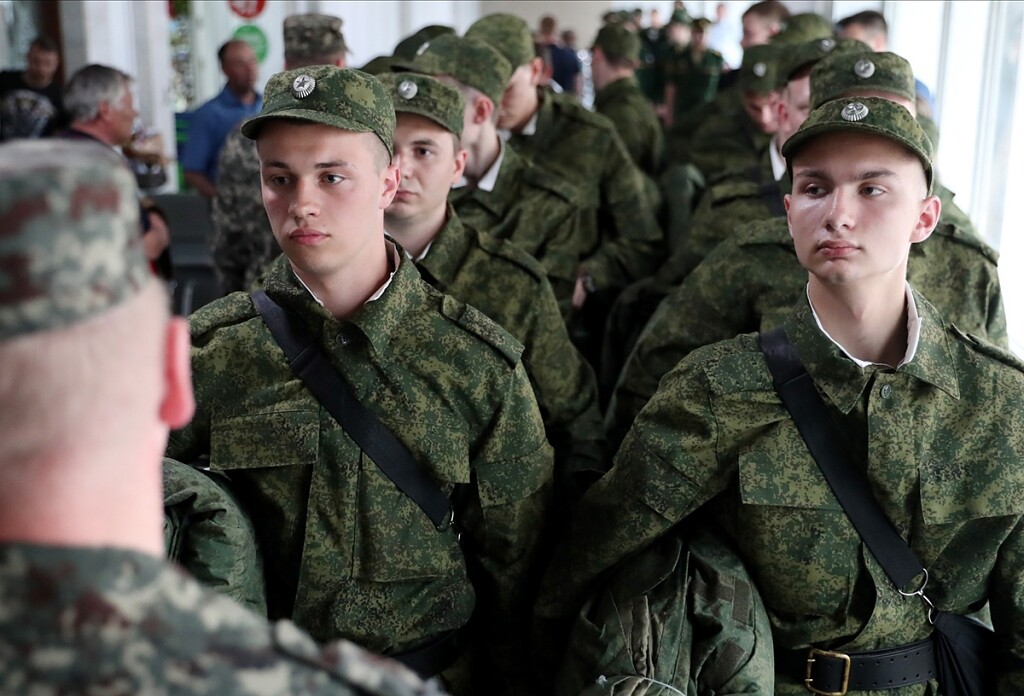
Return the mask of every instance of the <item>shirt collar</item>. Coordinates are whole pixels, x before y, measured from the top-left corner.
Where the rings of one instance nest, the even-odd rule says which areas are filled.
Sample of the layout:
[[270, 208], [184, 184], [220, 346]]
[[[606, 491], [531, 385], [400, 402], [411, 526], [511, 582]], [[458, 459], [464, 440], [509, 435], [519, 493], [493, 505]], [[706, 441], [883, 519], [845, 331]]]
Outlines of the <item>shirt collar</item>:
[[776, 136], [772, 138], [768, 149], [772, 171], [775, 181], [781, 181], [786, 174], [787, 168], [786, 161], [780, 153]]
[[[856, 405], [876, 372], [876, 366], [863, 367], [856, 362], [821, 329], [806, 294], [786, 321], [784, 326], [812, 380], [843, 413], [849, 413]], [[919, 319], [919, 337], [913, 360], [899, 365], [897, 372], [905, 373], [942, 390], [954, 398], [960, 398], [957, 374], [942, 317], [934, 307], [915, 291], [913, 295]]]
[[[389, 242], [386, 242], [392, 257], [391, 270], [387, 278], [384, 282], [367, 300], [364, 304], [378, 300], [384, 293], [391, 284], [393, 280], [400, 262], [400, 255], [397, 250], [397, 247]], [[319, 306], [324, 307], [324, 303], [302, 279], [294, 270], [290, 265], [288, 266], [295, 278], [309, 294], [312, 298]]]

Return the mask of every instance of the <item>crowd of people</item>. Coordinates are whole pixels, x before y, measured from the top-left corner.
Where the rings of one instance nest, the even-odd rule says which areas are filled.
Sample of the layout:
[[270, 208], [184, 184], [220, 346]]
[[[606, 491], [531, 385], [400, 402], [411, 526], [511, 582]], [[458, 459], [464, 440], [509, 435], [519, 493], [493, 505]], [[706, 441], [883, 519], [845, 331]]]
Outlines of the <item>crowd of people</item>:
[[[197, 192], [213, 200], [213, 256], [226, 294], [184, 319], [170, 316], [158, 262], [174, 230], [140, 193], [120, 148], [131, 143], [136, 115], [127, 73], [97, 64], [76, 70], [60, 97], [69, 119], [0, 144], [0, 693], [608, 695], [613, 694], [956, 694], [935, 636], [937, 616], [972, 616], [993, 633], [974, 694], [1019, 694], [1024, 686], [1024, 363], [1009, 352], [996, 257], [939, 179], [932, 98], [905, 58], [886, 50], [884, 17], [869, 11], [834, 21], [763, 0], [743, 13], [742, 62], [733, 68], [711, 45], [715, 25], [677, 4], [663, 27], [632, 13], [609, 13], [590, 44], [587, 78], [552, 16], [535, 30], [513, 13], [486, 14], [464, 31], [429, 25], [361, 68], [349, 67], [342, 17], [304, 13], [284, 19], [285, 69], [258, 87], [253, 49], [234, 39], [220, 48], [225, 89], [195, 113], [182, 167]], [[899, 581], [827, 472], [839, 466], [923, 566]], [[38, 59], [19, 88], [46, 92]], [[842, 461], [827, 461], [820, 441], [835, 442]], [[580, 103], [587, 80], [595, 91], [593, 111]], [[815, 400], [794, 402], [796, 384]]]

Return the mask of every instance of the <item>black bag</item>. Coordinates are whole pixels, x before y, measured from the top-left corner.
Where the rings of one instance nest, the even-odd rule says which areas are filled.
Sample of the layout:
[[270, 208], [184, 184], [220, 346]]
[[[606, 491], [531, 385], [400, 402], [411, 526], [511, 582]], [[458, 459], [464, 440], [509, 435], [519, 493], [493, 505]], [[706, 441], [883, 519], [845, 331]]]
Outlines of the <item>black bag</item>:
[[944, 612], [937, 612], [931, 617], [935, 630], [933, 634], [937, 670], [940, 689], [945, 696], [980, 696], [987, 692], [989, 671], [985, 660], [995, 652], [995, 634], [989, 627], [973, 618]]
[[[995, 634], [988, 626], [972, 618], [938, 611], [925, 594], [929, 574], [905, 540], [899, 534], [874, 497], [866, 478], [848, 458], [848, 452], [841, 449], [825, 406], [793, 346], [781, 327], [760, 335], [760, 345], [772, 374], [774, 386], [833, 492], [868, 548], [901, 594], [920, 597], [928, 608], [928, 617], [934, 628], [932, 639], [935, 645], [936, 669], [940, 692], [946, 696], [984, 696], [991, 692], [991, 670], [987, 669], [989, 656], [995, 655]], [[925, 578], [916, 592], [908, 593], [899, 590], [919, 575]]]

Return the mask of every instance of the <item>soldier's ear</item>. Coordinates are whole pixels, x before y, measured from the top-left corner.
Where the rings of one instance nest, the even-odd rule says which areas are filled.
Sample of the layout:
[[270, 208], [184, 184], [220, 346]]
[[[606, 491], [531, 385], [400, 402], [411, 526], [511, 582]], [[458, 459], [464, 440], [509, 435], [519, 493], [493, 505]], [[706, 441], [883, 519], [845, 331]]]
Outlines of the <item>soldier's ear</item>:
[[165, 337], [164, 379], [165, 383], [164, 395], [160, 405], [159, 414], [162, 421], [171, 429], [181, 428], [190, 421], [194, 413], [195, 405], [191, 374], [190, 336], [188, 325], [185, 319], [178, 317], [169, 319]]
[[474, 99], [472, 106], [472, 122], [475, 124], [482, 124], [488, 122], [498, 106], [489, 98], [478, 94]]
[[911, 238], [911, 243], [917, 243], [926, 240], [931, 234], [938, 222], [941, 212], [941, 200], [935, 195], [925, 198], [922, 204], [922, 210], [914, 229]]
[[454, 185], [460, 181], [464, 173], [466, 164], [468, 157], [468, 152], [464, 149], [459, 149], [455, 151], [454, 162], [454, 169], [451, 184]]

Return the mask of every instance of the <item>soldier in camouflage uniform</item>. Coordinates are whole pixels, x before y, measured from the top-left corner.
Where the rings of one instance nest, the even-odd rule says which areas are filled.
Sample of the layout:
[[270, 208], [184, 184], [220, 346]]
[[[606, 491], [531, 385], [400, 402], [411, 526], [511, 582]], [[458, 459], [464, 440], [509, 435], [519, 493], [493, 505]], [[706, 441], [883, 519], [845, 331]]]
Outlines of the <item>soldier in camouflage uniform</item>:
[[278, 73], [268, 81], [262, 113], [242, 125], [242, 133], [257, 140], [268, 217], [283, 251], [264, 277], [265, 294], [305, 326], [358, 401], [409, 450], [415, 462], [452, 502], [454, 523], [436, 525], [365, 453], [295, 375], [248, 294], [234, 293], [201, 309], [190, 318], [197, 411], [189, 426], [172, 434], [166, 455], [186, 462], [208, 455], [210, 470], [228, 473], [235, 493], [253, 520], [265, 563], [269, 616], [291, 618], [317, 638], [345, 637], [413, 664], [423, 673], [442, 673], [454, 694], [478, 693], [494, 680], [510, 693], [527, 693], [525, 636], [552, 489], [552, 453], [521, 356], [523, 346], [477, 310], [422, 283], [414, 264], [384, 234], [383, 215], [401, 180], [393, 155], [394, 107], [388, 92], [376, 79], [360, 71], [316, 66]]
[[402, 176], [396, 199], [385, 212], [385, 228], [415, 261], [424, 279], [438, 290], [462, 300], [485, 313], [523, 344], [522, 360], [533, 385], [548, 438], [555, 451], [556, 496], [565, 512], [585, 483], [606, 471], [605, 441], [593, 371], [571, 343], [555, 296], [540, 264], [518, 247], [466, 225], [446, 201], [450, 186], [462, 176], [467, 154], [457, 141], [463, 130], [464, 99], [458, 90], [428, 76], [404, 72], [384, 75], [379, 78], [389, 90], [396, 109], [395, 148]]
[[[799, 294], [801, 276], [784, 217], [771, 218], [783, 200], [768, 202], [760, 191], [742, 195], [743, 182], [734, 177], [730, 184], [737, 195], [716, 208], [716, 214], [728, 218], [736, 231], [755, 219], [763, 221], [734, 243], [730, 238], [698, 266], [682, 284], [675, 287], [650, 319], [621, 373], [606, 418], [611, 444], [617, 447], [635, 416], [654, 392], [661, 377], [694, 348], [750, 331], [775, 327]], [[979, 238], [969, 220], [955, 205], [944, 206], [953, 196], [936, 180], [933, 189], [943, 203], [939, 224], [927, 242], [912, 246], [909, 267], [910, 281], [962, 329], [1005, 347], [1008, 340], [997, 266], [998, 254]], [[839, 50], [815, 63], [808, 78], [798, 69], [787, 88], [788, 97], [810, 90], [810, 103], [814, 107], [841, 96], [879, 96], [893, 100], [914, 112], [913, 75], [910, 64], [897, 54]], [[787, 114], [784, 130], [794, 131], [803, 119], [796, 100]], [[949, 278], [958, 278], [958, 284], [950, 285]]]
[[635, 76], [635, 70], [640, 58], [640, 39], [635, 33], [618, 24], [610, 24], [602, 27], [595, 38], [591, 53], [591, 70], [595, 88], [594, 109], [613, 123], [631, 158], [644, 175], [645, 190], [654, 209], [660, 210], [661, 196], [656, 181], [661, 171], [664, 157], [664, 136], [661, 124], [651, 104], [642, 92]]
[[653, 211], [646, 203], [642, 177], [610, 121], [585, 109], [571, 96], [551, 94], [537, 88], [541, 60], [535, 58], [531, 31], [522, 19], [509, 14], [493, 14], [481, 18], [468, 29], [465, 35], [488, 42], [507, 58], [514, 69], [499, 110], [498, 126], [511, 131], [510, 144], [522, 154], [562, 173], [580, 186], [585, 197], [586, 213], [597, 225], [583, 224], [582, 233], [596, 232], [590, 237], [580, 239], [583, 251], [573, 295], [573, 307], [581, 308], [589, 296], [599, 289], [613, 295], [629, 283], [652, 273], [658, 261], [662, 235]]
[[436, 76], [455, 85], [465, 95], [465, 111], [461, 143], [468, 153], [463, 177], [452, 189], [449, 199], [462, 221], [474, 228], [514, 244], [541, 263], [547, 274], [564, 316], [569, 314], [573, 288], [583, 252], [579, 238], [593, 236], [580, 228], [584, 222], [581, 210], [583, 200], [581, 190], [563, 176], [534, 164], [506, 145], [497, 132], [497, 109], [512, 69], [508, 62], [494, 48], [476, 39], [448, 35], [433, 39], [409, 66], [414, 71]]
[[289, 622], [272, 624], [207, 588], [162, 559], [159, 453], [170, 429], [187, 423], [194, 409], [188, 373], [187, 325], [168, 316], [166, 291], [149, 270], [139, 239], [139, 212], [133, 175], [111, 149], [90, 142], [24, 141], [0, 148], [0, 343], [0, 693], [45, 695], [114, 693], [222, 696], [409, 696], [441, 693], [397, 665], [371, 656], [348, 642], [321, 648]]
[[689, 111], [714, 100], [717, 93], [719, 80], [725, 63], [722, 54], [707, 45], [707, 31], [712, 22], [704, 18], [698, 18], [691, 22], [691, 40], [688, 45], [672, 54], [665, 66], [666, 94], [665, 100], [666, 108], [672, 115], [669, 126]]
[[[264, 268], [281, 252], [275, 240], [262, 203], [260, 188], [259, 161], [254, 143], [235, 129], [227, 137], [219, 155], [217, 193], [213, 198], [211, 212], [213, 227], [210, 243], [216, 272], [225, 293], [249, 289]], [[345, 67], [347, 49], [341, 29], [341, 18], [319, 14], [301, 14], [287, 17], [284, 21], [283, 30], [286, 69], [322, 64]]]
[[[996, 646], [989, 659], [997, 694], [1019, 694], [1024, 685], [1020, 624], [1024, 613], [1024, 499], [1018, 494], [1024, 484], [1024, 365], [1011, 354], [955, 328], [905, 280], [910, 244], [924, 240], [939, 219], [938, 199], [930, 195], [932, 146], [909, 111], [885, 98], [839, 98], [817, 109], [783, 148], [794, 182], [787, 209], [798, 258], [809, 272], [807, 289], [783, 325], [855, 461], [861, 460], [881, 508], [928, 568], [927, 594], [941, 611], [965, 614], [991, 602]], [[546, 614], [573, 611], [593, 577], [633, 550], [647, 544], [701, 507], [737, 546], [756, 581], [772, 624], [776, 661], [776, 695], [806, 694], [805, 677], [818, 692], [912, 696], [937, 694], [933, 665], [908, 672], [885, 652], [849, 670], [850, 688], [821, 674], [848, 656], [853, 660], [863, 651], [891, 651], [913, 643], [926, 657], [932, 630], [927, 609], [910, 587], [894, 588], [839, 506], [776, 392], [756, 335], [744, 335], [694, 352], [669, 373], [625, 440], [611, 472], [593, 486], [582, 501], [573, 528], [552, 566], [539, 609]], [[868, 685], [889, 682], [904, 686], [879, 692]], [[810, 648], [841, 653], [834, 658]]]

